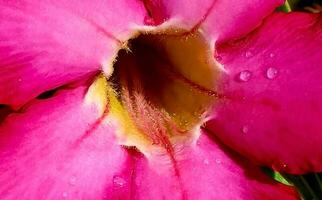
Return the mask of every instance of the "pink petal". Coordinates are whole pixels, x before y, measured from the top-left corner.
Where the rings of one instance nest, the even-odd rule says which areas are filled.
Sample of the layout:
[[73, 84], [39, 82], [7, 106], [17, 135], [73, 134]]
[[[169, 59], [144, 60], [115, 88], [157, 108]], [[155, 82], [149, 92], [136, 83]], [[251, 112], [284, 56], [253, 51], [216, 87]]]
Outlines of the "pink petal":
[[2, 0], [0, 4], [0, 92], [0, 104], [9, 104], [16, 108], [43, 92], [65, 84], [73, 80], [78, 79], [101, 69], [109, 71], [110, 66], [104, 63], [110, 63], [121, 43], [131, 32], [130, 28], [135, 24], [143, 24], [144, 19], [146, 12], [142, 3], [135, 0], [120, 0], [116, 1], [110, 0], [86, 0], [82, 1], [70, 0], [46, 1], [37, 0], [7, 1]]
[[224, 41], [241, 36], [248, 33], [261, 23], [264, 17], [268, 15], [279, 5], [283, 4], [283, 0], [226, 0], [190, 0], [188, 4], [186, 0], [145, 0], [147, 6], [151, 12], [153, 18], [155, 19], [156, 23], [162, 23], [163, 21], [176, 18], [180, 20], [183, 26], [189, 29], [197, 28], [200, 27], [208, 38], [214, 41]]
[[154, 162], [149, 162], [145, 159], [141, 157], [137, 158], [135, 178], [136, 182], [135, 199], [220, 199], [218, 200], [232, 199], [297, 199], [297, 194], [292, 188], [275, 182], [261, 172], [259, 168], [231, 152], [228, 149], [216, 144], [216, 141], [211, 139], [206, 135], [208, 133], [203, 133], [195, 147], [184, 147], [175, 154], [176, 158], [175, 165], [162, 156], [156, 156]]
[[181, 199], [181, 195], [194, 199], [253, 199], [272, 199], [276, 198], [285, 199], [296, 199], [296, 192], [289, 187], [281, 185], [271, 180], [259, 171], [257, 167], [247, 162], [234, 153], [224, 153], [230, 151], [216, 144], [207, 135], [202, 135], [195, 147], [185, 146], [176, 156], [176, 167], [180, 175], [175, 177], [173, 165], [163, 156], [156, 156], [158, 162], [148, 161], [143, 156], [124, 151], [116, 142], [114, 137], [115, 129], [102, 121], [98, 121], [100, 118], [96, 109], [90, 105], [84, 104], [84, 94], [88, 88], [81, 86], [75, 89], [62, 90], [52, 98], [45, 100], [36, 100], [22, 113], [9, 115], [0, 127], [0, 186], [0, 199], [8, 200], [23, 199], [159, 199]]
[[277, 13], [268, 18], [264, 24], [258, 30], [241, 40], [218, 47], [218, 56], [227, 71], [227, 76], [219, 83], [228, 99], [218, 104], [213, 115], [213, 120], [208, 123], [208, 127], [226, 144], [261, 164], [272, 166], [274, 169], [291, 173], [303, 173], [313, 171], [322, 171], [322, 78], [321, 50], [322, 40], [322, 23], [320, 15], [315, 15], [296, 13], [287, 14]]
[[25, 199], [101, 199], [114, 195], [121, 199], [128, 194], [128, 187], [121, 185], [127, 181], [121, 177], [127, 172], [130, 160], [127, 153], [116, 142], [114, 136], [114, 129], [107, 124], [97, 122], [99, 116], [92, 106], [85, 105], [83, 99], [86, 88], [82, 86], [76, 89], [63, 90], [53, 98], [41, 101], [35, 100], [31, 106], [26, 109], [24, 113], [10, 114], [0, 127], [0, 199], [6, 200]]

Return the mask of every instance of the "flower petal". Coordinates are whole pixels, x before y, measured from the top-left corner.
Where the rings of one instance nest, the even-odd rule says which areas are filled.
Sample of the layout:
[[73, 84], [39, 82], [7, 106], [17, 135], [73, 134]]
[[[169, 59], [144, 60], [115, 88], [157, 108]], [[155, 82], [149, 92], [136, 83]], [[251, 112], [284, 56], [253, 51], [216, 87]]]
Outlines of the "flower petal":
[[276, 13], [267, 19], [261, 27], [245, 38], [230, 44], [219, 46], [217, 50], [219, 58], [227, 71], [227, 76], [223, 78], [220, 84], [228, 100], [220, 101], [213, 114], [213, 119], [206, 124], [223, 142], [238, 151], [262, 164], [270, 166], [277, 170], [292, 173], [303, 173], [313, 171], [322, 171], [322, 126], [321, 122], [322, 116], [322, 68], [321, 59], [322, 29], [321, 16], [299, 13], [286, 14], [282, 13]]
[[0, 78], [0, 103], [5, 104], [9, 104], [16, 108], [43, 92], [57, 87], [67, 83], [73, 80], [81, 78], [85, 75], [98, 71], [102, 68], [108, 73], [112, 70], [110, 64], [115, 57], [116, 52], [120, 47], [122, 42], [130, 33], [132, 24], [143, 24], [145, 14], [146, 14], [143, 4], [135, 0], [120, 0], [116, 1], [108, 0], [96, 0], [72, 1], [62, 0], [56, 1], [24, 0], [22, 1], [1, 1], [0, 4]]
[[247, 34], [261, 24], [263, 19], [271, 13], [279, 6], [284, 3], [284, 0], [241, 0], [218, 0], [215, 4], [213, 9], [214, 11], [209, 14], [202, 24], [202, 28], [205, 35], [209, 37], [211, 41], [216, 41], [216, 43], [221, 43], [230, 40], [238, 38]]
[[122, 198], [129, 187], [125, 187], [120, 190], [114, 189], [127, 180], [120, 177], [128, 168], [130, 160], [127, 153], [117, 144], [114, 135], [114, 129], [106, 123], [98, 123], [98, 111], [95, 106], [84, 103], [84, 94], [88, 88], [81, 86], [75, 89], [60, 90], [57, 95], [50, 99], [33, 101], [32, 105], [26, 109], [24, 113], [10, 114], [0, 126], [0, 199], [100, 199], [107, 198], [112, 195]]
[[261, 21], [279, 5], [283, 4], [283, 0], [237, 0], [190, 0], [188, 4], [186, 0], [147, 0], [146, 5], [151, 12], [153, 18], [158, 24], [170, 19], [177, 19], [188, 29], [193, 29], [199, 27], [201, 27], [206, 36], [210, 38], [213, 41], [224, 41], [241, 36], [249, 32], [259, 25]]
[[148, 161], [141, 157], [137, 159], [135, 176], [136, 184], [135, 197], [138, 199], [217, 199], [221, 200], [228, 199], [297, 199], [297, 194], [292, 188], [275, 182], [261, 172], [259, 168], [231, 152], [226, 148], [216, 144], [216, 141], [209, 138], [204, 131], [196, 145], [183, 148], [181, 151], [175, 154], [176, 158], [175, 165], [167, 162], [164, 159], [156, 157], [155, 162]]

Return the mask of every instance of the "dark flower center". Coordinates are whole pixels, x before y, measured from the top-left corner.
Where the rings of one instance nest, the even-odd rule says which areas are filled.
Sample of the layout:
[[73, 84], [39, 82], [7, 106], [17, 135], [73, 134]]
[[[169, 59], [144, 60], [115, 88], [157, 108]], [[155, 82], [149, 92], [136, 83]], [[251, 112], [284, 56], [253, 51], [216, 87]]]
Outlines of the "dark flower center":
[[200, 34], [180, 34], [176, 31], [171, 31], [155, 34], [142, 34], [135, 38], [130, 40], [128, 44], [129, 50], [124, 49], [119, 51], [114, 67], [114, 71], [109, 81], [115, 91], [118, 100], [124, 109], [128, 112], [131, 119], [139, 131], [152, 141], [153, 144], [158, 144], [165, 145], [169, 143], [168, 138], [179, 136], [187, 136], [204, 118], [207, 112], [214, 102], [217, 97], [214, 86], [217, 79], [219, 69], [215, 64], [209, 46]]

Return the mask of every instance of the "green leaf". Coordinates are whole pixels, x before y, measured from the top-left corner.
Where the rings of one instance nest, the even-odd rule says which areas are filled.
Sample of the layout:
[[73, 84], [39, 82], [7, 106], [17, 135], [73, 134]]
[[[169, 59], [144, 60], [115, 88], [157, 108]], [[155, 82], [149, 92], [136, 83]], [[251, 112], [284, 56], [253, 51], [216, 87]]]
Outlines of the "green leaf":
[[287, 12], [291, 12], [292, 10], [290, 5], [288, 1], [286, 0], [284, 4], [281, 6], [277, 8], [277, 11]]
[[274, 171], [273, 177], [274, 179], [275, 180], [286, 185], [293, 186], [293, 184], [286, 179], [278, 172]]
[[266, 167], [264, 167], [263, 169], [262, 167], [263, 172], [275, 180], [281, 183], [286, 185], [293, 186], [293, 184], [289, 181], [283, 177], [283, 175], [278, 172]]

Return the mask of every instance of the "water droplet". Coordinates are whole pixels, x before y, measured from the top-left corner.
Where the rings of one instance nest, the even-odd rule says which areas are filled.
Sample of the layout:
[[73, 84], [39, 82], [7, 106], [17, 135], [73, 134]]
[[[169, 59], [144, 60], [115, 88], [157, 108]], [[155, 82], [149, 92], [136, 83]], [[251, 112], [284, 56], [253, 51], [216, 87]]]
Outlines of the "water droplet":
[[269, 56], [270, 58], [274, 58], [275, 56], [275, 54], [274, 53], [270, 53]]
[[286, 170], [288, 166], [287, 165], [286, 163], [278, 161], [277, 161], [272, 164], [272, 168], [276, 171], [278, 171], [282, 172]]
[[67, 198], [68, 195], [67, 192], [63, 192], [62, 195], [63, 198]]
[[252, 74], [249, 70], [245, 70], [240, 72], [238, 77], [240, 81], [245, 82], [249, 81], [251, 78]]
[[71, 185], [75, 185], [76, 183], [76, 177], [72, 176], [74, 177], [71, 177], [69, 180], [69, 184]]
[[206, 165], [209, 165], [209, 161], [210, 160], [206, 159], [202, 162]]
[[248, 126], [243, 126], [242, 128], [242, 132], [245, 133], [247, 133], [249, 130]]
[[221, 164], [221, 160], [220, 159], [216, 159], [215, 161], [217, 164]]
[[245, 57], [248, 58], [252, 57], [253, 55], [254, 54], [250, 51], [246, 51], [245, 53]]
[[122, 177], [118, 176], [114, 176], [113, 179], [113, 184], [118, 187], [123, 187], [126, 183], [126, 182]]
[[22, 82], [22, 79], [20, 78], [19, 77], [18, 82]]
[[272, 79], [276, 78], [278, 74], [278, 70], [276, 68], [270, 67], [269, 67], [266, 72], [266, 76], [268, 79]]

